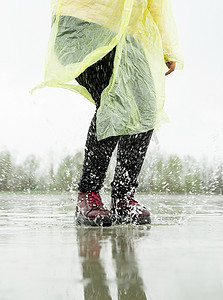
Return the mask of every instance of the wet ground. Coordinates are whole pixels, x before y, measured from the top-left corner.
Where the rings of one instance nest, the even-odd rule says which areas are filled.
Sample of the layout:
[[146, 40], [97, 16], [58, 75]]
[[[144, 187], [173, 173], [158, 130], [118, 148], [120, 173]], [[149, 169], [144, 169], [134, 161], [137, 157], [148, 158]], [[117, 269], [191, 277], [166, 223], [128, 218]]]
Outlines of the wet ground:
[[152, 213], [152, 226], [118, 226], [107, 228], [76, 227], [73, 222], [74, 210], [74, 204], [70, 199], [70, 195], [28, 195], [0, 194], [0, 300], [7, 300], [52, 300], [89, 299], [100, 300], [142, 300], [146, 299], [163, 300], [204, 300], [208, 299], [215, 300], [223, 299], [223, 196], [174, 196], [168, 195], [162, 196], [140, 195], [136, 198], [149, 207]]

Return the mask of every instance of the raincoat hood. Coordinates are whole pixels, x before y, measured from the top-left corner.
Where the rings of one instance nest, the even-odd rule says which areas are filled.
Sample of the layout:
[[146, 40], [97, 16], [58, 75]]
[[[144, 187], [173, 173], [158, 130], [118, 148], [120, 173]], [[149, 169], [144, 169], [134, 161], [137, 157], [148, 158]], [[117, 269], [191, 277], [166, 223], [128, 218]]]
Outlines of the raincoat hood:
[[172, 11], [170, 0], [51, 0], [52, 23], [45, 63], [45, 73], [44, 82], [36, 87], [32, 91], [38, 88], [48, 86], [65, 88], [81, 94], [94, 103], [94, 100], [86, 88], [76, 83], [75, 78], [81, 74], [85, 69], [99, 60], [116, 46], [116, 50], [112, 74], [109, 84], [102, 92], [100, 106], [97, 112], [97, 136], [98, 140], [112, 136], [141, 133], [154, 128], [158, 130], [162, 122], [168, 119], [163, 109], [165, 97], [165, 61], [176, 61], [176, 69], [182, 69], [184, 64], [180, 49], [177, 30]]

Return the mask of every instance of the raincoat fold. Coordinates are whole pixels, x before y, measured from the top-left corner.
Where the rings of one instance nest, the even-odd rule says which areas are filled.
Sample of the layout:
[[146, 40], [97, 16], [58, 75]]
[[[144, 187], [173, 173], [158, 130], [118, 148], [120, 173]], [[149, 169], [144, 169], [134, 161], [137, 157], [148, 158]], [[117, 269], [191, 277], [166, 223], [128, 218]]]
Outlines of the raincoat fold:
[[111, 136], [140, 133], [154, 128], [158, 130], [160, 124], [168, 119], [163, 109], [165, 97], [165, 61], [176, 61], [176, 69], [182, 69], [184, 64], [180, 49], [176, 26], [173, 16], [170, 0], [64, 0], [51, 0], [52, 22], [45, 63], [45, 73], [44, 82], [36, 87], [32, 91], [38, 88], [48, 86], [65, 88], [81, 94], [94, 103], [94, 99], [84, 86], [78, 85], [75, 80], [85, 69], [99, 60], [116, 46], [115, 56], [113, 66], [113, 72], [109, 84], [102, 92], [100, 106], [97, 112], [96, 128], [98, 141]]

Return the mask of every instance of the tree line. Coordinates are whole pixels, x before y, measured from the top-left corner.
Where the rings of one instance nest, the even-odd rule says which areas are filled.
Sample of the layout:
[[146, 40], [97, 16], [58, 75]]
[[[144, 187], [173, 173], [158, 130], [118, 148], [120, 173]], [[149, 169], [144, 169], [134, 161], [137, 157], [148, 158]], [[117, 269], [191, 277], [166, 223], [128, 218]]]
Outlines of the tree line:
[[[204, 160], [200, 162], [191, 156], [185, 156], [181, 158], [175, 154], [164, 154], [157, 151], [147, 153], [140, 175], [138, 179], [139, 183], [137, 190], [138, 192], [153, 193], [159, 192], [170, 193], [179, 193], [183, 194], [187, 193], [202, 194], [222, 194], [223, 188], [223, 162], [219, 162], [215, 165], [211, 164]], [[0, 191], [11, 191], [15, 192], [24, 191], [32, 191], [49, 192], [53, 191], [64, 192], [73, 191], [77, 190], [77, 186], [82, 172], [83, 156], [83, 151], [79, 151], [72, 155], [65, 155], [56, 167], [53, 163], [44, 170], [41, 170], [41, 161], [34, 155], [27, 156], [22, 163], [16, 163], [15, 159], [9, 151], [2, 151], [0, 154]], [[113, 177], [115, 164], [115, 155], [110, 163], [104, 185], [105, 190], [110, 190], [110, 183]]]

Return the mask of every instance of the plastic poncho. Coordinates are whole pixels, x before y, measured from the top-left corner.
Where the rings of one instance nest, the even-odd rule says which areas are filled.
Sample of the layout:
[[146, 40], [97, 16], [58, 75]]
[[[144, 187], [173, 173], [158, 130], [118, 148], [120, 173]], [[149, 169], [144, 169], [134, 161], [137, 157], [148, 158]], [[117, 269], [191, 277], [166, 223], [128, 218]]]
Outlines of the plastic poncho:
[[161, 124], [168, 119], [163, 109], [165, 96], [165, 61], [176, 61], [176, 69], [182, 69], [184, 64], [179, 45], [177, 30], [172, 11], [170, 0], [51, 0], [52, 12], [52, 22], [45, 64], [45, 75], [44, 82], [33, 89], [47, 86], [64, 88], [78, 92], [94, 103], [92, 97], [85, 87], [77, 84], [75, 80], [85, 69], [99, 60], [116, 46], [116, 52], [114, 60], [113, 71], [109, 84], [102, 92], [100, 106], [97, 112], [96, 127], [98, 140], [113, 136], [142, 133], [154, 128], [156, 132]]

